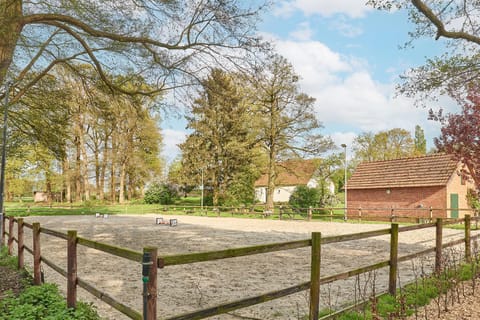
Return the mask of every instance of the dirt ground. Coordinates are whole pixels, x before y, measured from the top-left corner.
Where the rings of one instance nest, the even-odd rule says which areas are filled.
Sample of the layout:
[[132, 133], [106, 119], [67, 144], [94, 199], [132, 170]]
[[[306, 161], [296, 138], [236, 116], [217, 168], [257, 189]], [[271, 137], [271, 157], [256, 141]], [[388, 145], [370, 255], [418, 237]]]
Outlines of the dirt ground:
[[[42, 227], [63, 231], [77, 230], [78, 236], [139, 251], [148, 246], [159, 247], [159, 256], [183, 253], [206, 251], [304, 239], [309, 238], [313, 231], [322, 232], [322, 236], [346, 234], [388, 228], [387, 224], [367, 224], [269, 220], [228, 218], [214, 218], [187, 216], [163, 216], [178, 219], [178, 226], [172, 227], [155, 224], [155, 218], [162, 215], [118, 215], [104, 219], [93, 216], [81, 216], [29, 217], [26, 222], [40, 222]], [[310, 274], [310, 248], [299, 249], [179, 266], [167, 267], [158, 271], [158, 318], [165, 318], [281, 289], [308, 281]], [[96, 287], [137, 310], [142, 311], [142, 295], [141, 264], [78, 246], [78, 276]], [[369, 265], [389, 258], [389, 235], [366, 239], [322, 246], [322, 277]], [[308, 312], [308, 292], [301, 292], [287, 297], [235, 311], [210, 319], [302, 319]], [[337, 306], [363, 298], [375, 282], [377, 292], [388, 287], [388, 269], [377, 273], [339, 281], [321, 288], [321, 307]], [[435, 229], [431, 228], [401, 233], [399, 237], [399, 254], [404, 255], [434, 246]], [[66, 269], [66, 241], [42, 234], [41, 243], [42, 255]], [[97, 306], [100, 314], [107, 319], [123, 320], [128, 318], [79, 288], [79, 299], [94, 302]], [[426, 260], [401, 264], [399, 282], [412, 280], [420, 268], [429, 268], [432, 261]], [[65, 292], [66, 282], [64, 278], [44, 265], [45, 281], [58, 283], [60, 288]], [[444, 229], [444, 242], [462, 238], [464, 232], [460, 230]], [[27, 229], [25, 244], [31, 246], [31, 232]], [[31, 265], [31, 256], [26, 254], [26, 263]]]

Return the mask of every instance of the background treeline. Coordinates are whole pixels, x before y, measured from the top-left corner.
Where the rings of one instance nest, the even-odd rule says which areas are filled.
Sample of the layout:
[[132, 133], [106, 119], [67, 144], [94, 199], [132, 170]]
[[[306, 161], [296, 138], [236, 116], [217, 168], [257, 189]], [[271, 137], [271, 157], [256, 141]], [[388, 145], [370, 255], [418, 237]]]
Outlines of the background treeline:
[[[81, 78], [76, 71], [63, 68], [56, 68], [54, 76], [42, 78], [10, 111], [12, 123], [7, 140], [8, 148], [8, 160], [6, 174], [6, 199], [10, 200], [19, 195], [31, 195], [33, 191], [46, 191], [53, 199], [61, 201], [88, 201], [94, 199], [123, 202], [141, 196], [147, 183], [161, 171], [162, 163], [159, 156], [161, 141], [158, 125], [159, 121], [155, 106], [156, 97], [132, 96], [113, 93], [102, 84], [96, 73], [88, 71], [89, 65], [76, 65], [91, 76]], [[116, 77], [117, 85], [127, 88], [133, 81], [137, 85], [143, 79], [124, 77]]]

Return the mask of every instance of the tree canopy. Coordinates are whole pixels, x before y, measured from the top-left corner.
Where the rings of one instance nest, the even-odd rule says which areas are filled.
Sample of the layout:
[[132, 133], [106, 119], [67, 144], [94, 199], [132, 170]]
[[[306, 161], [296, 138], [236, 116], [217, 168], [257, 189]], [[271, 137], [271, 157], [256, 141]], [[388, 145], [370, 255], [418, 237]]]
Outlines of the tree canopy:
[[[243, 66], [262, 45], [255, 32], [255, 26], [259, 13], [264, 7], [263, 3], [248, 4], [235, 0], [225, 1], [221, 0], [163, 1], [135, 0], [117, 1], [113, 0], [53, 1], [0, 0], [0, 85], [9, 79], [14, 87], [12, 102], [17, 101], [58, 65], [66, 65], [74, 72], [87, 76], [76, 66], [80, 63], [89, 63], [95, 70], [103, 82], [114, 92], [150, 94], [163, 90], [188, 85], [194, 77], [213, 64]], [[144, 79], [152, 86], [147, 89], [139, 84], [127, 87], [113, 79], [121, 73], [131, 74]]]
[[355, 160], [360, 162], [365, 161], [373, 161], [397, 159], [403, 157], [414, 156], [416, 153], [414, 141], [411, 136], [410, 132], [404, 129], [399, 128], [395, 128], [390, 130], [377, 132], [379, 133], [365, 132], [360, 134], [354, 139], [352, 148], [355, 154]]
[[435, 144], [439, 150], [454, 155], [466, 164], [477, 185], [480, 183], [480, 93], [476, 90], [472, 90], [467, 98], [468, 102], [463, 105], [460, 113], [456, 114], [436, 115], [436, 119], [442, 123], [441, 133], [440, 137], [434, 139]]
[[478, 88], [480, 73], [478, 66], [480, 62], [480, 37], [478, 33], [480, 25], [480, 9], [476, 1], [436, 1], [414, 0], [368, 0], [369, 4], [379, 9], [392, 10], [403, 9], [408, 11], [410, 20], [413, 24], [414, 30], [410, 32], [411, 40], [408, 45], [413, 44], [415, 39], [428, 38], [445, 41], [447, 49], [442, 55], [434, 57], [429, 57], [424, 65], [408, 70], [402, 77], [403, 81], [399, 87], [399, 91], [407, 96], [418, 97], [418, 102], [423, 103], [440, 94], [447, 94], [458, 99], [462, 99], [467, 95], [469, 87], [473, 84]]

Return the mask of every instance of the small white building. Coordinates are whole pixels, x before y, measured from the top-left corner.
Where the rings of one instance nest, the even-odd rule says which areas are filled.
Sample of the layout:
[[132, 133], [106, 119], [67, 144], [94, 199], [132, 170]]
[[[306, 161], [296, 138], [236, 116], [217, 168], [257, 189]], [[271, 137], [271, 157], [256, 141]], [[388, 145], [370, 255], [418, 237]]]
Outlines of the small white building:
[[[283, 162], [277, 164], [278, 173], [276, 180], [276, 186], [274, 191], [273, 200], [276, 203], [288, 202], [296, 187], [299, 186], [306, 186], [310, 188], [314, 188], [318, 187], [317, 175], [319, 166], [319, 159], [313, 159], [307, 160], [299, 159], [297, 160], [290, 160]], [[265, 203], [266, 201], [268, 182], [268, 174], [263, 174], [255, 183], [255, 200], [261, 203]], [[328, 183], [330, 192], [334, 193], [334, 184], [330, 180]]]

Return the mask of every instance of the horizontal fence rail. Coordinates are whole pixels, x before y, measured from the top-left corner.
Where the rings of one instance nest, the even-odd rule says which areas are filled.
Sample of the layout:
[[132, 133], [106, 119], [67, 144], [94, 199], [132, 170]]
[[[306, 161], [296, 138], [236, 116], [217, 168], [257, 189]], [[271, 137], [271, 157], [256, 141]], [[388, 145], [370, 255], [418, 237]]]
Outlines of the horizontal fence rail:
[[[465, 261], [471, 261], [471, 241], [480, 239], [480, 235], [470, 236], [471, 222], [477, 223], [480, 218], [467, 215], [462, 219], [445, 220], [438, 217], [435, 222], [399, 227], [398, 223], [392, 223], [390, 228], [359, 233], [325, 237], [322, 238], [320, 233], [312, 233], [311, 239], [261, 245], [215, 251], [157, 257], [156, 248], [145, 248], [143, 253], [102, 243], [76, 236], [76, 231], [61, 232], [41, 227], [39, 223], [27, 224], [20, 218], [8, 217], [8, 231], [5, 230], [6, 218], [2, 216], [2, 243], [7, 235], [8, 252], [12, 254], [14, 241], [18, 244], [19, 267], [23, 267], [23, 251], [33, 254], [33, 275], [35, 284], [41, 284], [40, 263], [44, 263], [58, 273], [67, 278], [67, 301], [69, 306], [75, 307], [77, 285], [132, 319], [156, 319], [157, 268], [164, 268], [169, 266], [232, 258], [307, 247], [311, 247], [311, 281], [286, 288], [192, 312], [171, 317], [167, 320], [194, 319], [201, 319], [273, 300], [310, 289], [310, 319], [318, 319], [319, 293], [319, 286], [383, 268], [389, 267], [389, 293], [395, 296], [398, 264], [431, 253], [435, 253], [435, 271], [442, 269], [442, 250], [463, 243], [465, 247]], [[145, 273], [145, 267], [142, 273], [144, 277], [144, 307], [143, 314], [120, 302], [113, 297], [76, 276], [76, 245], [81, 245], [136, 262], [144, 266], [146, 256], [153, 258], [152, 268]], [[321, 257], [321, 246], [330, 244], [370, 238], [390, 234], [390, 258], [370, 265], [325, 277], [320, 277]], [[398, 256], [398, 233], [427, 228], [436, 228], [435, 246], [409, 255]], [[66, 240], [68, 249], [67, 271], [40, 254], [40, 237], [41, 233]], [[455, 223], [464, 223], [466, 237], [443, 244], [442, 230], [444, 226]], [[33, 240], [33, 249], [23, 243], [24, 226], [32, 230]], [[13, 235], [15, 222], [17, 226], [17, 237]]]

